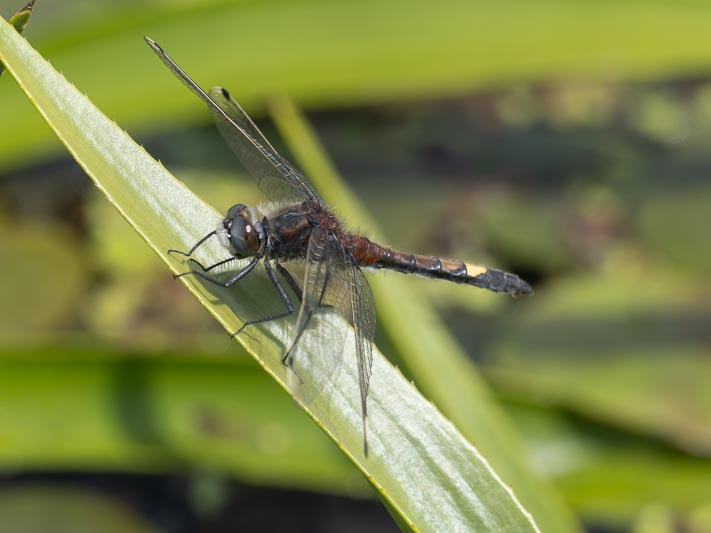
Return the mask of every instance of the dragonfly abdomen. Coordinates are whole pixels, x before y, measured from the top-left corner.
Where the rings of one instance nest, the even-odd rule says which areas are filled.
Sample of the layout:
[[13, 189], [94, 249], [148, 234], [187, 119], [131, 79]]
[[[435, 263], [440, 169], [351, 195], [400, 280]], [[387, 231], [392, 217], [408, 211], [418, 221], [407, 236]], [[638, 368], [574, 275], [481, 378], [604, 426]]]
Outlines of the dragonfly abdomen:
[[373, 268], [385, 268], [404, 273], [411, 273], [431, 278], [440, 279], [457, 283], [470, 285], [496, 292], [503, 292], [517, 295], [534, 293], [529, 284], [514, 274], [478, 265], [456, 260], [449, 260], [436, 257], [394, 251], [371, 241], [364, 237], [353, 237], [353, 255], [360, 265]]

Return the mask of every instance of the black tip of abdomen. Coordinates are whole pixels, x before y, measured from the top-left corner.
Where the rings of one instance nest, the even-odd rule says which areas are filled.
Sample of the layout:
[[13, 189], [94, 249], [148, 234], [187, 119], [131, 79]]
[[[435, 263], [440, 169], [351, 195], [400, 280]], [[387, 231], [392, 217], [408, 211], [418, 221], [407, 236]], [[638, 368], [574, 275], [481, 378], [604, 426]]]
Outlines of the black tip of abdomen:
[[514, 274], [495, 269], [487, 269], [486, 271], [477, 276], [472, 278], [471, 284], [478, 287], [490, 290], [494, 292], [502, 292], [511, 294], [514, 296], [532, 295], [534, 291], [528, 283]]

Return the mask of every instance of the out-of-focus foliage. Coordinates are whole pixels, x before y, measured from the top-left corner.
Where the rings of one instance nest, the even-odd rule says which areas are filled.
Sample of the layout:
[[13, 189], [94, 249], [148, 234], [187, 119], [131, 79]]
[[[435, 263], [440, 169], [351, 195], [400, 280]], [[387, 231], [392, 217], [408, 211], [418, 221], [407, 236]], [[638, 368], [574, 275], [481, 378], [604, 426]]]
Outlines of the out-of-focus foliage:
[[131, 350], [109, 351], [75, 343], [50, 351], [43, 349], [6, 350], [0, 356], [3, 399], [9, 407], [0, 413], [0, 424], [5, 428], [0, 461], [7, 468], [23, 464], [34, 464], [37, 469], [86, 471], [97, 470], [161, 473], [177, 470], [187, 464], [196, 469], [234, 475], [257, 485], [274, 484], [283, 487], [308, 488], [352, 495], [364, 495], [367, 487], [358, 472], [348, 466], [338, 451], [304, 416], [300, 416], [288, 397], [269, 384], [269, 378], [240, 351], [230, 350], [229, 356], [200, 353], [150, 353]]
[[[135, 35], [149, 35], [160, 42], [170, 43], [173, 56], [194, 66], [193, 75], [199, 79], [212, 79], [235, 90], [250, 108], [259, 107], [264, 94], [283, 90], [312, 108], [353, 106], [357, 104], [457, 94], [479, 87], [499, 87], [504, 83], [522, 80], [561, 79], [593, 76], [604, 79], [648, 79], [661, 75], [694, 74], [711, 62], [711, 53], [707, 46], [707, 23], [711, 7], [703, 2], [624, 1], [574, 2], [547, 0], [534, 3], [512, 0], [497, 2], [421, 0], [415, 3], [406, 0], [335, 2], [327, 0], [269, 1], [193, 0], [180, 2], [99, 0], [88, 4], [81, 2], [45, 2], [29, 31], [37, 49], [58, 64], [69, 79], [83, 79], [82, 88], [106, 113], [127, 128], [159, 130], [203, 116], [194, 107], [184, 106], [172, 79], [158, 70]], [[37, 153], [57, 153], [57, 145], [10, 86], [0, 87], [0, 114], [15, 126], [14, 135], [0, 146], [0, 168], [16, 168]]]
[[3, 521], [3, 526], [6, 530], [25, 533], [42, 533], [48, 531], [59, 533], [92, 533], [100, 530], [106, 533], [156, 533], [160, 531], [127, 506], [109, 498], [100, 496], [87, 490], [79, 490], [57, 489], [50, 486], [34, 486], [17, 488], [0, 492], [0, 515]]
[[[314, 112], [310, 116], [328, 151], [387, 233], [387, 245], [507, 267], [533, 280], [537, 295], [526, 302], [427, 280], [403, 279], [410, 290], [428, 294], [467, 351], [476, 359], [522, 434], [536, 469], [554, 482], [587, 525], [633, 531], [708, 531], [711, 406], [708, 389], [710, 347], [709, 264], [711, 97], [711, 50], [707, 45], [709, 7], [701, 2], [496, 3], [455, 2], [425, 11], [393, 3], [249, 2], [151, 2], [133, 10], [108, 2], [39, 4], [28, 31], [30, 40], [103, 109], [145, 143], [200, 194], [222, 210], [235, 200], [253, 204], [261, 198], [249, 185], [228, 175], [233, 163], [210, 128], [186, 129], [189, 124], [209, 122], [204, 112], [143, 48], [142, 33], [160, 40], [205, 85], [222, 83], [255, 110], [275, 91], [286, 91]], [[7, 75], [0, 82], [0, 215], [2, 324], [3, 430], [12, 444], [0, 449], [6, 469], [170, 471], [185, 463], [185, 455], [165, 442], [199, 449], [217, 440], [211, 468], [256, 484], [359, 494], [363, 486], [282, 395], [279, 399], [258, 370], [232, 361], [237, 355], [219, 327], [182, 292], [147, 249], [71, 165], [42, 157], [60, 150]], [[193, 386], [226, 419], [208, 416], [203, 426], [180, 408]], [[148, 431], [150, 446], [136, 447], [132, 439], [154, 425], [130, 419], [146, 404], [151, 420], [168, 420], [162, 426], [174, 440]], [[309, 443], [278, 462], [248, 460], [281, 441]], [[242, 393], [261, 421], [245, 437], [241, 423]], [[111, 410], [104, 388], [135, 402], [127, 413]], [[91, 405], [85, 426], [73, 429], [71, 413]], [[163, 383], [157, 402], [139, 401], [152, 383]], [[393, 343], [381, 335], [378, 343], [385, 351]]]

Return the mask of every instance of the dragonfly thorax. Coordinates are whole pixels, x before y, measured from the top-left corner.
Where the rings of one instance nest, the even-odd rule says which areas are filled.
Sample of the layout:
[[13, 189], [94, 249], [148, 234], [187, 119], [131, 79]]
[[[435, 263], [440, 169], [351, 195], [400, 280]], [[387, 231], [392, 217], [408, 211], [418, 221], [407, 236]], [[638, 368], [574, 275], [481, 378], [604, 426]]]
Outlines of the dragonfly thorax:
[[243, 258], [255, 256], [259, 251], [264, 238], [264, 231], [261, 224], [256, 218], [252, 210], [243, 204], [236, 204], [229, 209], [223, 220], [218, 223], [216, 230], [216, 234], [221, 244], [233, 255], [239, 258]]

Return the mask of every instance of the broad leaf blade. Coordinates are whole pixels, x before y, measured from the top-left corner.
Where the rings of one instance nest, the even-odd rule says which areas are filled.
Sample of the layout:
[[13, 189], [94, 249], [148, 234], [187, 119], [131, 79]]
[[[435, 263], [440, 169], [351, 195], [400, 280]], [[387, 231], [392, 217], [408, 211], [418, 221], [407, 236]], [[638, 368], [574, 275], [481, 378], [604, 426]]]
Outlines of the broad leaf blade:
[[[318, 362], [335, 356], [322, 339], [344, 332], [345, 321], [326, 316], [319, 324], [320, 335], [304, 335], [299, 353], [315, 363], [301, 379], [334, 385], [330, 397], [316, 401], [308, 413], [358, 467], [412, 530], [433, 531], [538, 531], [532, 519], [481, 456], [379, 353], [375, 353], [370, 398], [370, 457], [363, 459], [358, 384], [354, 353], [350, 346], [344, 351], [339, 375], [334, 378], [323, 374]], [[70, 152], [117, 209], [175, 273], [184, 270], [185, 266], [165, 253], [170, 248], [187, 248], [212, 228], [220, 216], [188, 190], [49, 65], [5, 22], [0, 20], [0, 59]], [[263, 276], [253, 275], [229, 291], [196, 283], [188, 277], [182, 278], [191, 291], [227, 330], [235, 331], [241, 323], [240, 317], [251, 317], [258, 303], [278, 306], [280, 301]], [[244, 338], [248, 349], [269, 374], [286, 389], [286, 375], [279, 359], [289, 336], [285, 323], [269, 323], [250, 332], [255, 341]], [[225, 257], [216, 245], [204, 247], [198, 259], [209, 264]]]

